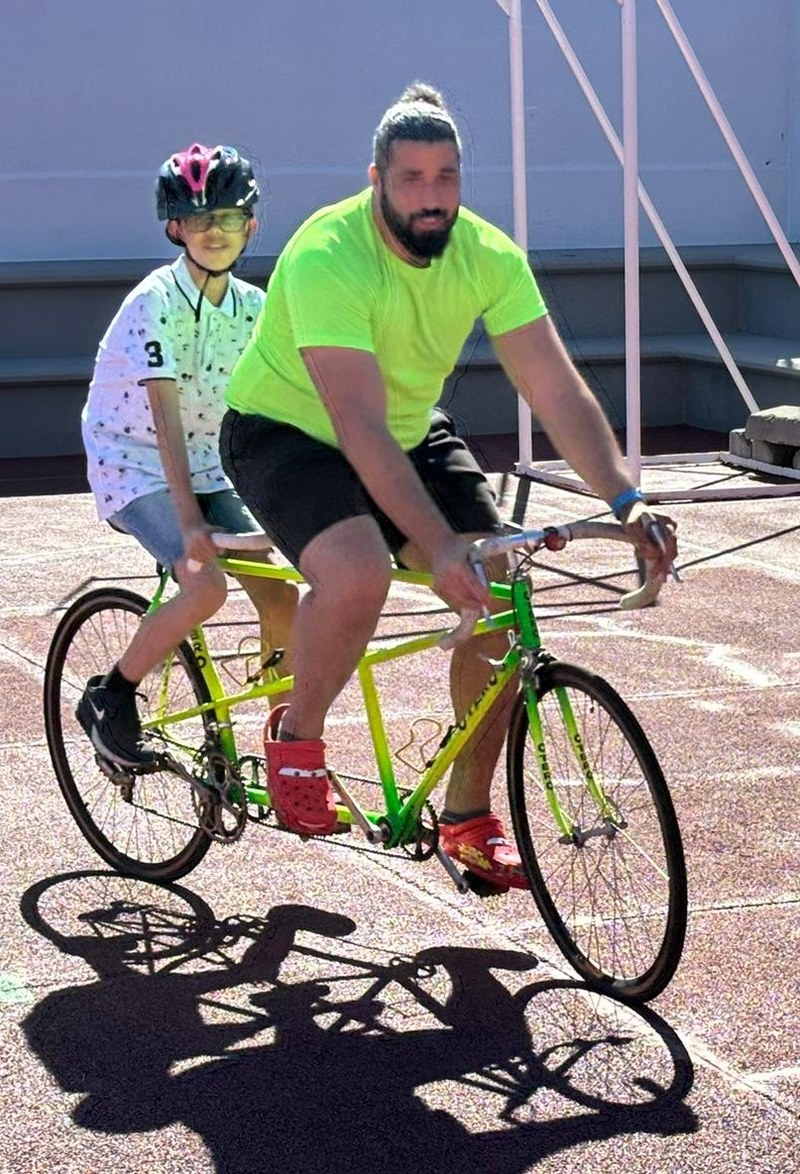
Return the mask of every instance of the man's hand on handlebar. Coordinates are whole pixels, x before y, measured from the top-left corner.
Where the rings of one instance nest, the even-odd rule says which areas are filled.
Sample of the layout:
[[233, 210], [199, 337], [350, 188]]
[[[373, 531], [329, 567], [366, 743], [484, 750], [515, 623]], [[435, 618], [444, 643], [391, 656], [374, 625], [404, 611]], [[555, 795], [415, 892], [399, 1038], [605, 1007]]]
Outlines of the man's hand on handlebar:
[[676, 524], [673, 519], [666, 515], [653, 511], [645, 502], [635, 501], [632, 505], [622, 524], [624, 529], [634, 540], [638, 555], [652, 566], [653, 574], [666, 578], [670, 573], [674, 574], [674, 562], [677, 557]]
[[434, 559], [431, 569], [434, 577], [434, 589], [448, 604], [453, 610], [459, 613], [470, 612], [480, 614], [489, 602], [490, 595], [485, 580], [480, 578], [469, 561], [470, 543], [460, 536], [454, 534], [451, 539], [442, 544]]

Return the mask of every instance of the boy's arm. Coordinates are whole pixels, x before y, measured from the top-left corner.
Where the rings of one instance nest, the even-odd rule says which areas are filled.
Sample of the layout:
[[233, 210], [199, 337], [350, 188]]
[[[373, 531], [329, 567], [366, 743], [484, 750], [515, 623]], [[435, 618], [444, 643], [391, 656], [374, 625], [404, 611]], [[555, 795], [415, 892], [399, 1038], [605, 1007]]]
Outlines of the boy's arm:
[[199, 503], [192, 487], [189, 463], [180, 412], [178, 387], [174, 379], [152, 379], [143, 382], [147, 392], [155, 428], [159, 453], [173, 504], [176, 512], [184, 545], [184, 556], [200, 562], [213, 562], [219, 553], [209, 537], [211, 528], [204, 519]]

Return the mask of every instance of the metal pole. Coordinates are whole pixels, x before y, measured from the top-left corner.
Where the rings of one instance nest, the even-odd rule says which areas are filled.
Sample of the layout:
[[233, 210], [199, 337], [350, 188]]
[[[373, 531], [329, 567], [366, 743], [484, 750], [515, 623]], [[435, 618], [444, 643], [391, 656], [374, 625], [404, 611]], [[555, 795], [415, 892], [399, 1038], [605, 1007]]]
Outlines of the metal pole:
[[[713, 342], [725, 366], [744, 401], [751, 412], [758, 411], [758, 406], [736, 364], [730, 351], [714, 321], [643, 184], [639, 181], [638, 188], [640, 201], [646, 214]], [[573, 48], [547, 0], [535, 0], [584, 94], [619, 162], [623, 161], [622, 145], [612, 125]]]
[[[508, 12], [509, 22], [509, 52], [512, 141], [513, 217], [515, 241], [528, 255], [526, 151], [524, 89], [524, 67], [523, 54], [521, 0], [509, 0]], [[519, 463], [528, 465], [532, 460], [532, 413], [522, 397], [518, 396], [518, 429]]]
[[796, 282], [800, 287], [800, 264], [734, 132], [668, 0], [656, 0], [672, 34], [731, 152], [748, 187], [770, 230]]
[[627, 460], [634, 483], [638, 484], [641, 472], [641, 391], [639, 250], [638, 127], [636, 0], [621, 0], [622, 60], [624, 255], [625, 319], [626, 443]]

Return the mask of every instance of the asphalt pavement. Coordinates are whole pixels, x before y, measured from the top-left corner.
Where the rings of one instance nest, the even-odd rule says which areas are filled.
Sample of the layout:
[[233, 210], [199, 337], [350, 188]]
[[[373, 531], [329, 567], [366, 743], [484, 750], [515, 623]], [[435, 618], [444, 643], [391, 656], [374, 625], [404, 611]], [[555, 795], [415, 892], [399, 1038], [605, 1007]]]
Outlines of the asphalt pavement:
[[[796, 497], [670, 504], [679, 526], [682, 585], [668, 584], [657, 607], [636, 613], [616, 609], [620, 591], [634, 581], [627, 554], [591, 548], [555, 554], [536, 571], [537, 598], [547, 647], [604, 675], [624, 694], [644, 726], [664, 766], [684, 835], [690, 883], [689, 931], [680, 970], [664, 994], [640, 1011], [588, 993], [561, 958], [526, 893], [483, 901], [456, 893], [441, 867], [369, 848], [355, 836], [312, 842], [252, 826], [234, 846], [216, 846], [181, 884], [165, 888], [117, 877], [94, 855], [68, 814], [54, 778], [43, 731], [41, 691], [47, 646], [63, 608], [85, 588], [109, 581], [145, 592], [153, 585], [149, 562], [133, 543], [97, 523], [87, 493], [4, 498], [0, 528], [0, 759], [4, 784], [0, 849], [0, 1170], [70, 1174], [367, 1172], [649, 1172], [794, 1174], [800, 1150], [800, 980], [800, 788], [800, 500]], [[380, 681], [390, 730], [398, 741], [422, 713], [446, 721], [445, 656], [437, 650], [403, 679]], [[599, 512], [598, 502], [561, 488], [499, 474], [493, 476], [506, 516], [538, 525]], [[328, 758], [365, 773], [368, 757], [358, 698], [349, 686], [331, 714]], [[417, 588], [393, 593], [385, 621], [393, 630], [418, 631], [446, 623], [441, 607]], [[251, 628], [249, 605], [237, 589], [213, 628], [214, 646], [233, 654]], [[711, 466], [691, 472], [690, 483], [745, 484], [749, 480]], [[239, 736], [257, 750], [263, 714], [247, 712]], [[663, 468], [644, 477], [687, 486], [687, 470]]]

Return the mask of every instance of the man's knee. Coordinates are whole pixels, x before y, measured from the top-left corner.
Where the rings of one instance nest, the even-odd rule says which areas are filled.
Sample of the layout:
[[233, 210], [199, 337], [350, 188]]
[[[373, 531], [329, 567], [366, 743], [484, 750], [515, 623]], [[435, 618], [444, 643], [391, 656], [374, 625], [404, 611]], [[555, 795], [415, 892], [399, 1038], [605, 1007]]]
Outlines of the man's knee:
[[315, 538], [305, 549], [300, 561], [300, 568], [311, 589], [318, 596], [348, 609], [367, 610], [380, 609], [387, 595], [391, 579], [391, 563], [388, 550], [377, 526], [371, 518], [360, 517], [336, 525]]
[[324, 600], [328, 607], [335, 608], [344, 620], [347, 615], [363, 614], [379, 615], [387, 596], [391, 580], [391, 572], [388, 561], [385, 566], [361, 564], [357, 569], [345, 562], [339, 568], [329, 568], [328, 573], [310, 580], [312, 594], [319, 600]]

